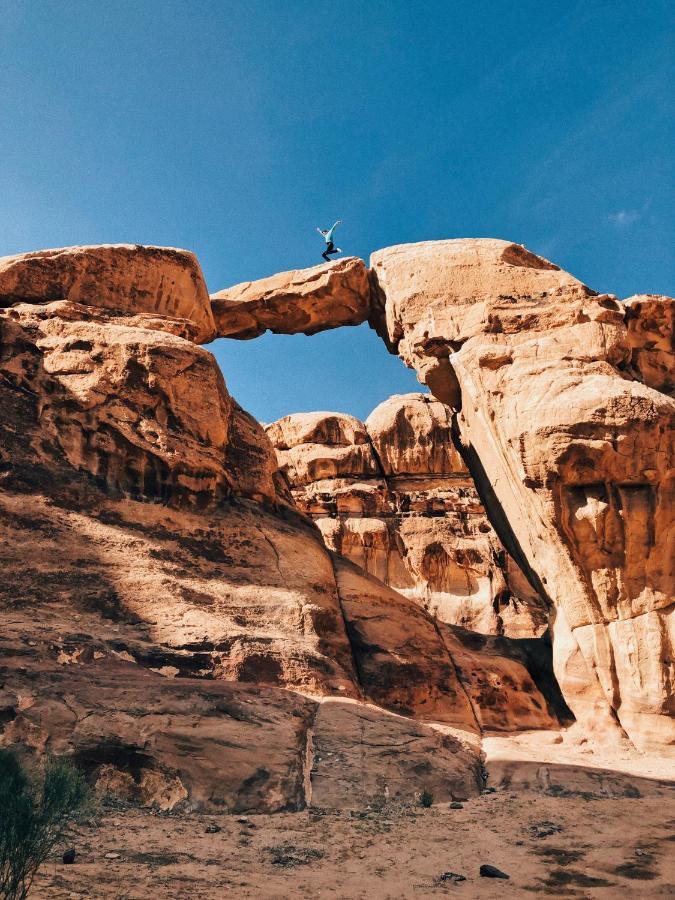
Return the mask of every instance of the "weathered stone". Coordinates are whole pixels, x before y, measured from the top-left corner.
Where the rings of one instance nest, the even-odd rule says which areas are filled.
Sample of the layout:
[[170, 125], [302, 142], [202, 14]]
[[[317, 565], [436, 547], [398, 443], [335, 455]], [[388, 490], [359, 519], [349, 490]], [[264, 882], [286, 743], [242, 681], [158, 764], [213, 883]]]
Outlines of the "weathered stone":
[[274, 500], [276, 493], [272, 478], [276, 467], [273, 451], [261, 427], [243, 412], [229, 395], [213, 355], [188, 340], [159, 331], [120, 324], [116, 321], [65, 321], [49, 306], [26, 305], [7, 311], [0, 321], [2, 344], [0, 367], [8, 380], [37, 397], [36, 412], [42, 441], [56, 447], [74, 468], [86, 470], [109, 489], [127, 496], [198, 505], [216, 502], [233, 492]]
[[0, 258], [0, 307], [24, 303], [46, 304], [57, 301], [65, 301], [87, 307], [103, 308], [119, 316], [144, 316], [144, 326], [170, 330], [176, 326], [175, 320], [183, 320], [191, 338], [201, 343], [212, 340], [215, 332], [212, 311], [200, 266], [194, 254], [181, 249], [121, 244], [62, 248]]
[[67, 755], [86, 772], [99, 791], [133, 802], [169, 810], [187, 801], [195, 808], [228, 811], [274, 811], [303, 808], [306, 804], [302, 752], [316, 704], [293, 693], [269, 687], [247, 686], [194, 678], [170, 679], [143, 669], [99, 641], [96, 651], [64, 665], [47, 643], [28, 656], [21, 652], [21, 642], [4, 635], [2, 648], [7, 682], [20, 697], [2, 739], [4, 743], [19, 743], [33, 751]]
[[[377, 636], [379, 652], [369, 660], [362, 646], [353, 649], [347, 627], [374, 641], [369, 623], [381, 615], [383, 584], [365, 590], [340, 576], [317, 531], [285, 501], [291, 497], [280, 489], [273, 449], [261, 426], [229, 396], [212, 355], [170, 328], [147, 327], [146, 319], [65, 299], [40, 304], [38, 296], [1, 310], [0, 399], [0, 493], [3, 636], [3, 716], [9, 723], [0, 740], [74, 755], [89, 771], [101, 791], [169, 809], [179, 804], [269, 811], [304, 806], [308, 801], [305, 765], [310, 722], [317, 705], [288, 693], [369, 700], [431, 718], [434, 702], [443, 718], [464, 721], [467, 701], [446, 674], [451, 671], [442, 643], [427, 616], [412, 602], [396, 594], [391, 626]], [[473, 775], [476, 747], [443, 763], [460, 782]], [[391, 746], [396, 747], [399, 717], [377, 710], [385, 729], [392, 721]], [[439, 748], [435, 738], [420, 746], [419, 759]], [[247, 682], [250, 692], [224, 683]], [[227, 773], [222, 772], [223, 747], [228, 755]], [[344, 735], [349, 747], [360, 737]]]
[[467, 470], [453, 442], [451, 431], [451, 410], [428, 394], [413, 393], [402, 395], [394, 395], [377, 406], [370, 414], [365, 423], [366, 432], [370, 439], [385, 476], [409, 476], [459, 475], [466, 480]]
[[311, 775], [312, 805], [339, 808], [363, 808], [369, 803], [383, 803], [389, 800], [412, 800], [422, 789], [430, 790], [438, 802], [467, 798], [478, 794], [479, 762], [474, 752], [455, 737], [440, 728], [433, 728], [376, 708], [350, 702], [328, 699], [320, 704], [312, 734], [313, 757]]
[[510, 876], [496, 867], [489, 864], [484, 864], [480, 866], [479, 873], [481, 877], [485, 877], [501, 879], [509, 879]]
[[280, 273], [255, 281], [242, 283], [213, 294], [211, 300], [218, 336], [242, 339], [254, 338], [269, 330], [275, 333], [293, 334], [298, 333], [310, 334], [344, 325], [357, 325], [367, 320], [370, 314], [370, 291], [366, 267], [361, 259], [348, 257], [311, 268]]
[[475, 713], [457, 676], [453, 660], [432, 618], [413, 603], [344, 559], [336, 557], [334, 561], [339, 595], [359, 679], [365, 694], [372, 702], [398, 713], [424, 720], [452, 724], [474, 732], [478, 731]]
[[406, 596], [415, 600], [441, 620], [488, 633], [504, 632], [512, 636], [532, 636], [545, 630], [547, 615], [545, 603], [530, 586], [492, 530], [468, 472], [452, 440], [451, 409], [427, 394], [395, 395], [378, 406], [364, 424], [348, 415], [327, 413], [295, 414], [268, 425], [267, 432], [277, 450], [278, 463], [290, 486], [297, 506], [315, 520], [327, 545]]
[[[646, 334], [654, 332], [663, 347], [668, 306], [658, 305], [661, 324], [650, 324], [634, 309], [635, 322], [614, 297], [596, 294], [559, 268], [516, 245], [494, 240], [464, 240], [406, 245], [374, 253], [372, 264], [389, 340], [421, 376], [440, 359], [450, 364], [443, 380], [458, 396], [457, 427], [468, 463], [491, 520], [508, 550], [557, 610], [553, 627], [555, 664], [566, 699], [587, 727], [606, 735], [619, 723], [642, 748], [674, 742], [672, 672], [674, 598], [673, 491], [675, 400], [655, 387], [664, 387], [665, 357], [650, 358]], [[655, 386], [635, 380], [636, 374]]]
[[313, 483], [322, 479], [365, 474], [370, 477], [379, 473], [367, 431], [362, 423], [354, 417], [342, 414], [320, 413], [298, 413], [281, 419], [267, 427], [268, 436], [276, 448], [279, 467], [292, 485]]
[[512, 731], [554, 728], [557, 714], [566, 715], [564, 708], [554, 709], [528, 671], [528, 644], [533, 642], [483, 635], [440, 623], [439, 630], [456, 668], [457, 675], [469, 698], [480, 726], [485, 731]]
[[[0, 538], [3, 681], [1, 742], [74, 755], [104, 792], [169, 809], [181, 804], [246, 811], [362, 805], [362, 799], [412, 798], [426, 789], [438, 800], [463, 798], [479, 791], [478, 731], [552, 727], [565, 707], [538, 655], [546, 645], [471, 634], [450, 623], [459, 621], [487, 631], [540, 632], [550, 616], [555, 666], [565, 697], [587, 731], [625, 730], [643, 748], [671, 742], [673, 579], [672, 300], [643, 296], [619, 305], [515, 244], [472, 240], [395, 248], [375, 254], [370, 284], [361, 261], [348, 260], [230, 290], [213, 304], [225, 333], [246, 338], [265, 330], [309, 332], [370, 319], [444, 403], [419, 394], [387, 401], [365, 423], [337, 413], [287, 417], [269, 428], [283, 468], [261, 426], [230, 397], [211, 354], [193, 344], [216, 334], [195, 257], [180, 251], [122, 246], [48, 251], [0, 260]], [[338, 548], [372, 574], [330, 553], [303, 511], [315, 518], [329, 547]]]
[[636, 295], [625, 300], [622, 305], [625, 312], [625, 320], [628, 330], [628, 339], [631, 350], [631, 367], [637, 378], [649, 386], [672, 396], [675, 391], [675, 365], [673, 361], [675, 346], [675, 299], [657, 295]]

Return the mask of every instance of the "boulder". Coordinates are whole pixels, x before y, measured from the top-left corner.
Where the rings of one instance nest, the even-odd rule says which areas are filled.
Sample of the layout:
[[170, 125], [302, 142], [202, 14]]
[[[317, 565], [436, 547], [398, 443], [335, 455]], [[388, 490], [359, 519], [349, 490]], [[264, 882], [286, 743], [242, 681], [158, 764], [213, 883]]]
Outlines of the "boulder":
[[[25, 303], [42, 305], [64, 301], [86, 307], [101, 308], [120, 317], [142, 317], [144, 326], [170, 330], [183, 327], [189, 337], [200, 343], [206, 343], [214, 338], [214, 322], [208, 295], [200, 266], [194, 254], [181, 249], [136, 245], [120, 244], [51, 249], [0, 258], [0, 308]], [[79, 318], [89, 318], [85, 312]]]
[[321, 702], [312, 731], [311, 801], [313, 806], [343, 809], [363, 809], [369, 805], [376, 808], [393, 801], [415, 802], [422, 791], [430, 791], [436, 803], [464, 799], [477, 795], [480, 779], [480, 762], [474, 751], [443, 728], [426, 726], [410, 719], [384, 712], [375, 707], [331, 699]]

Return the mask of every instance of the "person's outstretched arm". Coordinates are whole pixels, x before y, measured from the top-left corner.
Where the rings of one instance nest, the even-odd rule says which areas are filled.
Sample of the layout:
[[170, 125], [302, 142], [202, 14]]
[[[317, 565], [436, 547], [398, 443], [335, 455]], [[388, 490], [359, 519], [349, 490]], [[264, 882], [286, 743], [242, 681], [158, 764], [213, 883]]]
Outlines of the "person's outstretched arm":
[[330, 229], [327, 234], [326, 236], [326, 240], [328, 241], [332, 240], [332, 236], [335, 229], [340, 223], [341, 225], [342, 220], [338, 219]]

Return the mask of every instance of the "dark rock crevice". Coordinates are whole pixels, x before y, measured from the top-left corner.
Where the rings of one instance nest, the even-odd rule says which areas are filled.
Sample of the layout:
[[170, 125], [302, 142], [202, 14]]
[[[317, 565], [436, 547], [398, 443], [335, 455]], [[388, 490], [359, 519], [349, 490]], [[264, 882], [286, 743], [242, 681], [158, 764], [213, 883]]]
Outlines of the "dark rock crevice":
[[552, 602], [539, 575], [532, 569], [496, 494], [478, 454], [471, 443], [467, 444], [463, 442], [458, 423], [459, 412], [455, 411], [452, 420], [452, 435], [454, 443], [473, 479], [476, 489], [484, 508], [488, 519], [504, 546], [521, 570], [534, 590], [551, 606]]

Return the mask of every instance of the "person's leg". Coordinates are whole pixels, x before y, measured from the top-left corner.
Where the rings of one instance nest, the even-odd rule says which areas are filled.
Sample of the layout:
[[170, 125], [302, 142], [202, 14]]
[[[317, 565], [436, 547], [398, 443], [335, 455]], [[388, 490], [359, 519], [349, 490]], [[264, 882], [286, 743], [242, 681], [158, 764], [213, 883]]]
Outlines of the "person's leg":
[[322, 257], [328, 262], [330, 261], [329, 255], [334, 252], [334, 246], [333, 242], [329, 242], [326, 247], [325, 251], [322, 253]]

